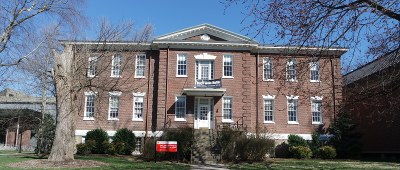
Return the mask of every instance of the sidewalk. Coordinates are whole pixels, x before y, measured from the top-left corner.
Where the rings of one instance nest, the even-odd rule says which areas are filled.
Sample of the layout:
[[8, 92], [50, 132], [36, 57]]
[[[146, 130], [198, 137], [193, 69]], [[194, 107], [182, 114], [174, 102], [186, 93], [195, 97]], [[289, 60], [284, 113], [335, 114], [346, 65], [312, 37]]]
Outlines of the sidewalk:
[[194, 170], [228, 170], [228, 168], [227, 168], [222, 164], [202, 164], [200, 165], [191, 165], [191, 168], [189, 169]]

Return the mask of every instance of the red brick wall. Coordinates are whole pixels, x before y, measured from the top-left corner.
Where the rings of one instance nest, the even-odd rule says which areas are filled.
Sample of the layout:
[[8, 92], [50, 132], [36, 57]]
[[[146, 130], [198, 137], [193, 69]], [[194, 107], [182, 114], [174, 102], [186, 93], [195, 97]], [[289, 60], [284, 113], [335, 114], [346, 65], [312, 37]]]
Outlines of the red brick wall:
[[[194, 97], [187, 96], [187, 122], [177, 122], [173, 121], [175, 109], [174, 105], [176, 96], [181, 94], [183, 88], [195, 86], [195, 55], [206, 53], [217, 56], [214, 62], [214, 78], [221, 78], [223, 73], [223, 54], [233, 54], [234, 78], [222, 78], [222, 86], [227, 89], [225, 96], [233, 97], [233, 120], [235, 121], [245, 115], [245, 122], [250, 132], [256, 132], [257, 110], [260, 133], [288, 133], [311, 134], [317, 126], [311, 124], [311, 96], [323, 96], [323, 122], [328, 126], [333, 117], [332, 86], [330, 59], [325, 57], [320, 58], [321, 72], [321, 83], [309, 83], [309, 67], [310, 56], [295, 56], [298, 64], [297, 71], [298, 82], [286, 82], [285, 77], [287, 57], [283, 56], [264, 54], [259, 55], [258, 63], [256, 55], [248, 52], [235, 51], [199, 50], [162, 49], [146, 52], [147, 56], [145, 79], [134, 78], [134, 60], [135, 52], [124, 51], [120, 52], [125, 58], [131, 58], [123, 61], [126, 66], [121, 78], [110, 78], [111, 56], [118, 52], [109, 52], [101, 53], [102, 57], [100, 66], [106, 69], [92, 82], [94, 86], [100, 84], [105, 87], [99, 88], [83, 89], [77, 93], [77, 101], [80, 110], [77, 119], [77, 130], [88, 130], [96, 128], [102, 128], [106, 130], [115, 130], [125, 127], [137, 131], [144, 131], [146, 118], [148, 122], [147, 130], [162, 130], [166, 122], [171, 118], [172, 127], [183, 126], [192, 126], [194, 118]], [[97, 91], [96, 110], [96, 116], [94, 121], [83, 121], [84, 97], [84, 91]], [[121, 91], [119, 121], [108, 121], [108, 91]], [[133, 97], [132, 92], [145, 92], [144, 104], [146, 117], [143, 122], [132, 121], [133, 110]], [[298, 125], [288, 125], [287, 120], [287, 95], [299, 96]], [[264, 124], [264, 105], [262, 95], [276, 95], [275, 102], [275, 124]], [[267, 56], [271, 57], [274, 64], [274, 82], [266, 82], [262, 80], [263, 69], [262, 58]], [[179, 53], [187, 53], [187, 77], [176, 77], [176, 60]], [[88, 63], [88, 57], [94, 53], [78, 53], [76, 57], [80, 66], [76, 74], [86, 75], [86, 66], [79, 63]], [[340, 59], [336, 57], [333, 61], [335, 68], [335, 85], [339, 88], [341, 83], [340, 64]], [[214, 97], [214, 116], [222, 116], [222, 97]], [[341, 100], [341, 92], [338, 88], [336, 92], [337, 106]], [[77, 80], [86, 82], [87, 76], [77, 76]], [[150, 77], [150, 89], [147, 92], [147, 83]], [[148, 75], [149, 61], [151, 66], [150, 75]], [[258, 94], [257, 90], [257, 69], [258, 71]], [[221, 117], [217, 117], [217, 121], [221, 122]], [[167, 118], [164, 116], [167, 109]], [[147, 98], [149, 102], [147, 107]]]

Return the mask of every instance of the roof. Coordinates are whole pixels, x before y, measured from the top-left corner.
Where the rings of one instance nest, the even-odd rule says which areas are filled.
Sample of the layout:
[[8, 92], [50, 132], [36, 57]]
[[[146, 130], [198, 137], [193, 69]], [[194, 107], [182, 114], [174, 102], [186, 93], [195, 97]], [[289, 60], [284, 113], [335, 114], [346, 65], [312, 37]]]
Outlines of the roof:
[[[36, 97], [30, 96], [20, 92], [16, 91], [12, 89], [7, 88], [0, 92], [0, 103], [40, 103], [42, 102], [42, 98], [40, 97]], [[53, 97], [50, 98], [49, 97], [47, 103], [55, 103], [55, 98]]]
[[347, 85], [364, 78], [375, 73], [383, 70], [392, 66], [396, 65], [400, 63], [400, 48], [397, 49], [374, 60], [361, 67], [360, 67], [353, 71], [348, 73], [347, 74], [343, 76], [343, 81], [344, 85]]
[[64, 40], [60, 42], [65, 45], [86, 45], [96, 50], [100, 45], [108, 45], [110, 49], [114, 48], [116, 49], [123, 48], [137, 50], [155, 50], [165, 48], [192, 49], [219, 50], [245, 51], [249, 51], [253, 53], [285, 54], [310, 54], [323, 55], [340, 56], [349, 50], [346, 48], [341, 48], [333, 47], [329, 48], [313, 47], [282, 46], [270, 46], [262, 45], [250, 38], [209, 24], [203, 24], [187, 28], [160, 36], [149, 42], [118, 41], [103, 42], [89, 41], [72, 41]]

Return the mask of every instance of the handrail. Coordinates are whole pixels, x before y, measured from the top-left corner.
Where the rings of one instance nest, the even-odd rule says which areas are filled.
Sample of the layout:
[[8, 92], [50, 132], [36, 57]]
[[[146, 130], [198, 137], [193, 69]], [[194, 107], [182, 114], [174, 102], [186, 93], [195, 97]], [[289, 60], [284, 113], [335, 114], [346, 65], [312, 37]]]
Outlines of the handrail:
[[218, 129], [226, 127], [228, 127], [232, 129], [236, 128], [237, 130], [241, 129], [245, 130], [247, 127], [247, 125], [245, 129], [244, 119], [248, 117], [245, 116], [242, 116], [238, 118], [237, 117], [237, 121], [229, 122], [222, 122], [221, 121], [222, 125], [227, 124], [229, 125], [227, 126], [223, 126], [222, 127], [220, 123], [219, 123], [217, 118], [224, 117], [222, 116], [215, 116], [215, 120], [214, 118], [215, 123], [213, 124], [215, 124], [215, 128]]

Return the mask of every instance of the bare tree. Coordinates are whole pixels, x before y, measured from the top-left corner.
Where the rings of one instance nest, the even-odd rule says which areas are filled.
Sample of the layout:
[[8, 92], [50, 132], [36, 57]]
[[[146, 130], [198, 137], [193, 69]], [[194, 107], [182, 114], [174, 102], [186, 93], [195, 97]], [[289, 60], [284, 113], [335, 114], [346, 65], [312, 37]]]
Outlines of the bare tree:
[[245, 6], [243, 12], [245, 16], [242, 22], [247, 25], [244, 29], [248, 31], [248, 34], [259, 36], [267, 43], [280, 43], [297, 46], [315, 46], [328, 48], [335, 46], [339, 46], [350, 47], [355, 52], [363, 51], [360, 46], [364, 43], [369, 43], [368, 55], [376, 57], [396, 49], [400, 46], [400, 0], [379, 0], [375, 1], [369, 0], [271, 0], [267, 1], [251, 0], [227, 0], [223, 3], [228, 7], [235, 4], [239, 4]]
[[81, 22], [85, 18], [81, 16], [80, 7], [84, 1], [80, 0], [38, 0], [34, 1], [24, 0], [18, 0], [16, 1], [2, 1], [0, 4], [0, 31], [0, 66], [10, 66], [17, 65], [32, 54], [36, 50], [37, 50], [44, 41], [34, 43], [27, 43], [31, 36], [35, 34], [37, 29], [42, 27], [44, 20], [49, 21], [49, 17], [53, 21], [57, 21], [73, 32], [77, 30]]
[[[110, 25], [105, 19], [99, 25], [98, 36], [97, 40], [81, 44], [72, 42], [72, 44], [65, 43], [63, 53], [54, 52], [54, 63], [53, 75], [56, 86], [56, 92], [58, 115], [57, 120], [56, 135], [54, 141], [52, 150], [49, 157], [49, 161], [69, 161], [74, 160], [75, 138], [75, 118], [82, 112], [80, 96], [82, 91], [86, 90], [99, 92], [98, 100], [101, 100], [101, 93], [116, 90], [128, 90], [132, 91], [131, 87], [120, 88], [120, 85], [128, 84], [127, 81], [133, 81], [128, 77], [116, 80], [109, 77], [111, 67], [110, 50], [116, 53], [129, 51], [134, 53], [140, 50], [140, 44], [148, 41], [152, 32], [151, 26], [146, 26], [142, 31], [134, 32], [132, 22], [126, 22], [122, 24], [114, 26]], [[99, 61], [99, 66], [96, 65], [96, 76], [90, 77], [86, 76], [90, 67], [88, 64], [88, 56], [96, 55], [96, 61]], [[130, 69], [133, 61], [133, 57], [127, 57], [121, 64], [121, 73], [126, 69]], [[128, 41], [132, 44], [122, 45], [113, 45], [116, 42]], [[102, 120], [101, 115], [95, 115], [96, 119]]]

